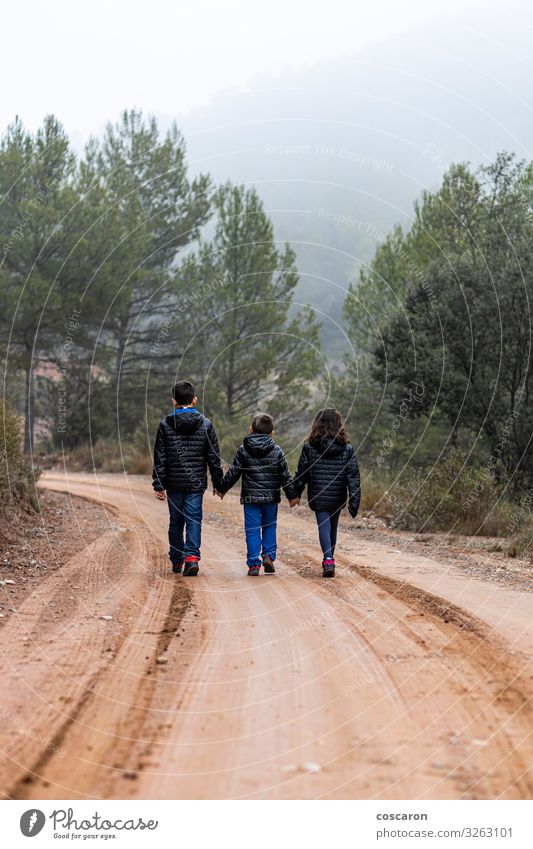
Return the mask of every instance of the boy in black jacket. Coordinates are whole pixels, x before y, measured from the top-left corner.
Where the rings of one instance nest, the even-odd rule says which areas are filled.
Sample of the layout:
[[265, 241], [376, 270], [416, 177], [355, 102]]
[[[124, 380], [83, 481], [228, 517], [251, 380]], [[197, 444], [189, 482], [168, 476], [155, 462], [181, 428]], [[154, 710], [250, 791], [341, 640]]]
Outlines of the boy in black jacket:
[[223, 476], [216, 433], [212, 423], [196, 409], [197, 399], [193, 385], [187, 381], [180, 381], [174, 386], [173, 395], [174, 411], [159, 423], [154, 449], [153, 484], [156, 498], [163, 500], [168, 496], [169, 519], [169, 555], [174, 573], [189, 576], [197, 575], [199, 570], [203, 494], [207, 487], [207, 467], [210, 473], [214, 489], [218, 489]]
[[246, 436], [225, 476], [217, 489], [222, 498], [242, 475], [241, 502], [244, 506], [244, 519], [247, 547], [247, 557], [248, 575], [258, 576], [262, 564], [267, 575], [275, 572], [277, 516], [282, 487], [291, 507], [298, 502], [294, 497], [293, 486], [286, 460], [282, 450], [273, 440], [274, 422], [270, 414], [260, 413], [254, 417], [250, 430], [250, 435]]

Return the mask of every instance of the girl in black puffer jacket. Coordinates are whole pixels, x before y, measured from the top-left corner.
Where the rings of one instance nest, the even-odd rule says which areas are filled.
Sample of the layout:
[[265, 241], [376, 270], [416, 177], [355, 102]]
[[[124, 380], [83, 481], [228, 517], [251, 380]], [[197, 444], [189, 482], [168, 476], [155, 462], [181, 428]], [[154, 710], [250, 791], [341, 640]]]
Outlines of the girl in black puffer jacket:
[[307, 484], [309, 507], [315, 512], [323, 556], [323, 577], [333, 577], [335, 573], [335, 564], [334, 555], [340, 514], [347, 501], [350, 515], [356, 517], [360, 502], [360, 477], [357, 459], [354, 451], [348, 440], [341, 416], [337, 410], [330, 408], [321, 411], [315, 416], [309, 436], [303, 446], [294, 483], [295, 496], [300, 497]]

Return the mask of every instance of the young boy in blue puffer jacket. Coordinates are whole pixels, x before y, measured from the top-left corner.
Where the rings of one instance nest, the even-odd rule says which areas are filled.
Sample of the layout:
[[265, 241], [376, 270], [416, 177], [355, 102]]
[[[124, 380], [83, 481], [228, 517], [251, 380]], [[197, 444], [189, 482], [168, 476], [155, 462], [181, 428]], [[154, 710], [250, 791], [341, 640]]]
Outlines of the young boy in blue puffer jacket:
[[247, 556], [248, 576], [258, 576], [262, 564], [266, 573], [272, 575], [275, 571], [274, 562], [276, 558], [277, 540], [277, 516], [282, 487], [291, 507], [297, 503], [294, 493], [292, 480], [283, 451], [273, 440], [274, 422], [272, 416], [266, 413], [257, 413], [252, 422], [249, 435], [245, 437], [221, 483], [218, 490], [221, 497], [242, 477], [241, 502], [244, 506], [244, 520], [247, 548]]

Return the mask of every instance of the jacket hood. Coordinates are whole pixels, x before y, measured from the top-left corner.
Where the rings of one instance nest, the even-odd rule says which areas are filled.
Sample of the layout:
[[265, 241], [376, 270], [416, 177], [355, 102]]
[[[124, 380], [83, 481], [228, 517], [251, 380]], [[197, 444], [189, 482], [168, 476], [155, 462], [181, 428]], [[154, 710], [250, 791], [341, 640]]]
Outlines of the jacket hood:
[[166, 418], [167, 424], [179, 433], [186, 434], [190, 434], [197, 430], [204, 421], [204, 416], [197, 411], [192, 409], [181, 412], [169, 414]]
[[333, 457], [342, 454], [346, 447], [345, 444], [334, 441], [327, 437], [321, 437], [320, 439], [312, 443], [313, 448], [319, 452], [322, 456]]
[[244, 438], [243, 443], [244, 448], [252, 457], [259, 457], [267, 455], [275, 446], [275, 443], [271, 435], [265, 434], [250, 434]]

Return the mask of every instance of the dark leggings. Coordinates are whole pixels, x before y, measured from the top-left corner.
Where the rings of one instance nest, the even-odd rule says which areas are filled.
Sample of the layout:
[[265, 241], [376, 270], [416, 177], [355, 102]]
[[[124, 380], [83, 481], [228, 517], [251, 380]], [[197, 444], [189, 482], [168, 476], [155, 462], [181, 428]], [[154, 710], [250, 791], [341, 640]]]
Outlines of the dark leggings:
[[315, 513], [318, 527], [320, 543], [324, 559], [333, 559], [337, 537], [337, 532], [341, 509], [332, 512], [318, 509]]

